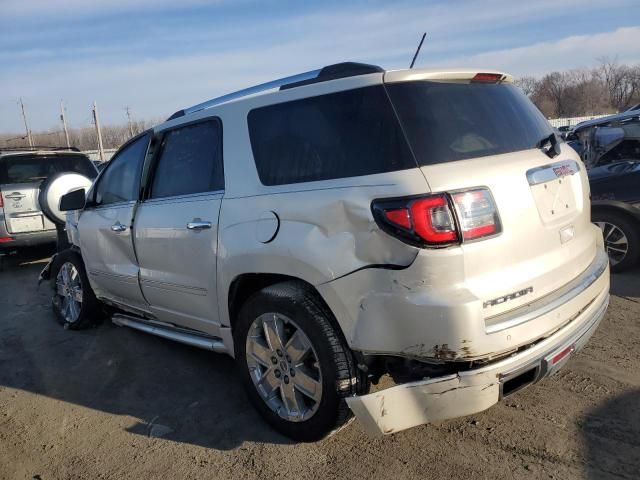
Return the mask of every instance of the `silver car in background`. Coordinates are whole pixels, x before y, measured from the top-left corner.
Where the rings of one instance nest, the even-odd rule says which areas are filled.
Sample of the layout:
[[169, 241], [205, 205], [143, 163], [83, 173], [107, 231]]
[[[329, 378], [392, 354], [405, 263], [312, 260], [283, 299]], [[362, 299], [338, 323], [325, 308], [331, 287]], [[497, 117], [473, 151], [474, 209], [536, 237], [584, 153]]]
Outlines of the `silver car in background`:
[[56, 226], [43, 213], [39, 200], [41, 184], [52, 176], [64, 172], [75, 172], [91, 179], [97, 177], [97, 171], [86, 155], [74, 150], [47, 147], [37, 148], [29, 148], [0, 149], [0, 254], [22, 247], [56, 242]]

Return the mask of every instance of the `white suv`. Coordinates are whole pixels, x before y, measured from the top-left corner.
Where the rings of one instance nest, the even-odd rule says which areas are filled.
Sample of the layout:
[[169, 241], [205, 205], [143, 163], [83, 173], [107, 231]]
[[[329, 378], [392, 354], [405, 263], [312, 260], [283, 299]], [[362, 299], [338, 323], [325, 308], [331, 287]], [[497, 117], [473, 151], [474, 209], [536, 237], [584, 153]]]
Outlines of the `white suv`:
[[[589, 339], [607, 310], [610, 272], [600, 230], [590, 223], [589, 184], [578, 154], [557, 139], [541, 114], [503, 73], [481, 70], [386, 70], [370, 65], [346, 62], [228, 95], [185, 110], [122, 146], [85, 196], [82, 189], [63, 196], [60, 207], [68, 212], [67, 229], [73, 248], [59, 253], [43, 276], [52, 280], [55, 310], [68, 329], [86, 327], [108, 310], [114, 323], [233, 356], [252, 403], [270, 424], [293, 439], [315, 440], [342, 426], [354, 412], [368, 432], [387, 434], [421, 424], [475, 413], [490, 407], [503, 397], [556, 371]], [[396, 386], [369, 394], [370, 385], [389, 373]]]

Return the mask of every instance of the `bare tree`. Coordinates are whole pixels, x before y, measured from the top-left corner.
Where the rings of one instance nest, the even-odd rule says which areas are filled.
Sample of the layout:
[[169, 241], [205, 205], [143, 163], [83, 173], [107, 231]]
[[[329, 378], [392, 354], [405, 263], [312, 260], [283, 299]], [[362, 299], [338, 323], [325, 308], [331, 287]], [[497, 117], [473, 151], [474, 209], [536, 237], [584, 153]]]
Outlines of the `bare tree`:
[[576, 116], [589, 115], [605, 113], [609, 113], [613, 110], [608, 101], [608, 97], [606, 93], [606, 88], [599, 75], [597, 69], [575, 69], [568, 72], [570, 80], [569, 95], [571, 102], [569, 109], [571, 115]]
[[640, 90], [640, 66], [637, 65], [633, 67], [618, 64], [617, 59], [612, 60], [607, 57], [599, 58], [600, 64], [599, 72], [608, 92], [609, 100], [610, 105], [619, 111], [625, 110], [632, 102]]
[[514, 82], [527, 96], [531, 97], [536, 91], [538, 87], [539, 82], [534, 77], [528, 76], [516, 78]]
[[[72, 128], [68, 129], [70, 142], [71, 146], [75, 147], [81, 150], [95, 150], [98, 148], [95, 128], [91, 126], [79, 128]], [[127, 123], [120, 125], [106, 125], [102, 127], [102, 131], [104, 148], [110, 149], [117, 148], [131, 138], [131, 132]], [[55, 147], [66, 147], [66, 140], [64, 132], [61, 128], [58, 128], [45, 131], [32, 132], [33, 142], [35, 145]], [[26, 135], [15, 133], [13, 134], [0, 134], [0, 149], [4, 146], [20, 147], [28, 146], [28, 140]], [[146, 130], [155, 124], [160, 123], [161, 120], [157, 119], [153, 121], [132, 121], [131, 128], [134, 136]]]
[[548, 98], [551, 103], [553, 110], [553, 115], [557, 117], [567, 116], [570, 114], [572, 99], [574, 94], [571, 90], [573, 83], [571, 76], [566, 72], [553, 72], [544, 76], [540, 81], [540, 85], [539, 90], [540, 94]]

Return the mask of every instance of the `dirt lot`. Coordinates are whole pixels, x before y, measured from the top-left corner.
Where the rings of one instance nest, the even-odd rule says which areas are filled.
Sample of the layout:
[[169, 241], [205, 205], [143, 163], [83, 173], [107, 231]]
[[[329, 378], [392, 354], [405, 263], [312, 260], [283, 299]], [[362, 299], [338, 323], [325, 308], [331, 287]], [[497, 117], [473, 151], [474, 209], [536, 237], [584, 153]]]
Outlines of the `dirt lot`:
[[234, 375], [232, 360], [225, 356], [204, 352], [108, 324], [83, 332], [64, 331], [53, 319], [46, 288], [36, 289], [36, 278], [48, 251], [33, 251], [11, 260], [0, 276], [0, 479], [194, 478], [342, 478], [371, 480], [378, 478], [559, 478], [640, 478], [640, 271], [614, 277], [609, 312], [589, 345], [556, 376], [516, 394], [482, 414], [436, 425], [424, 426], [381, 439], [368, 438], [355, 422], [329, 439], [315, 444], [295, 444], [268, 429], [247, 402]]

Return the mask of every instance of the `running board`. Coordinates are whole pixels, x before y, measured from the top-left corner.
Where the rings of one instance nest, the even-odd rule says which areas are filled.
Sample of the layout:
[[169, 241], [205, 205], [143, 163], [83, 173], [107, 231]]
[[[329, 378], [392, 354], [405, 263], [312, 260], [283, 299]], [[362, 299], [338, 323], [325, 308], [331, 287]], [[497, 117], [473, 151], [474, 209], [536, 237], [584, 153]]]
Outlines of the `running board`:
[[211, 337], [188, 332], [182, 329], [173, 328], [169, 326], [160, 325], [138, 318], [118, 313], [112, 316], [112, 321], [115, 325], [124, 326], [167, 339], [195, 347], [220, 353], [227, 353], [227, 349], [221, 339], [216, 337]]

